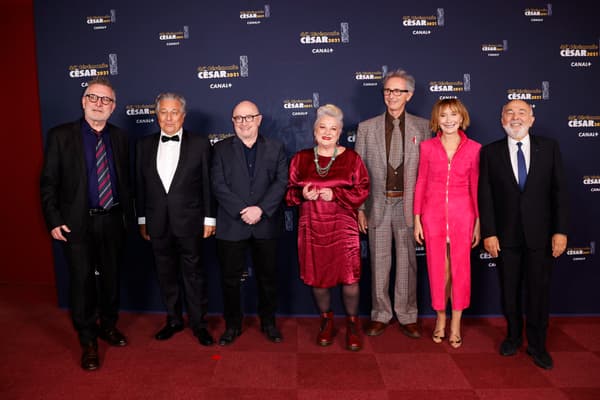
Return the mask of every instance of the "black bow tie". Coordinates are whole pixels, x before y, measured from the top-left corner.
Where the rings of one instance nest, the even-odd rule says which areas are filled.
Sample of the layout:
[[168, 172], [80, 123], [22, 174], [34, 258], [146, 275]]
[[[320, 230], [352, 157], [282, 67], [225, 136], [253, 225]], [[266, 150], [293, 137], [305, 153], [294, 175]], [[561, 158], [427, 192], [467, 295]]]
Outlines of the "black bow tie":
[[180, 140], [179, 136], [178, 135], [170, 136], [162, 135], [161, 137], [161, 141], [164, 142], [172, 141], [179, 142]]

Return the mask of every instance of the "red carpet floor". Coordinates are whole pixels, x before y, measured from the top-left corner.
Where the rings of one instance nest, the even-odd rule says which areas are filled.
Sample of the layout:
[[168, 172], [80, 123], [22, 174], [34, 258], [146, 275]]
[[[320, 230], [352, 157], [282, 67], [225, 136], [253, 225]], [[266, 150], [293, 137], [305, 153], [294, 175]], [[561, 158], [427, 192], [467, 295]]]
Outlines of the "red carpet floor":
[[[67, 312], [57, 308], [53, 287], [0, 285], [0, 399], [283, 399], [358, 399], [457, 400], [461, 399], [600, 400], [600, 317], [556, 317], [551, 320], [548, 347], [555, 360], [555, 370], [547, 371], [537, 368], [523, 351], [513, 357], [501, 357], [496, 352], [503, 335], [503, 320], [499, 318], [466, 319], [463, 330], [464, 346], [458, 350], [451, 349], [446, 341], [439, 346], [428, 339], [434, 323], [432, 318], [421, 319], [427, 338], [416, 340], [407, 338], [399, 332], [397, 324], [393, 325], [380, 337], [365, 338], [364, 349], [356, 354], [343, 348], [345, 331], [342, 317], [335, 322], [340, 330], [333, 346], [322, 348], [313, 343], [319, 322], [317, 318], [280, 318], [279, 323], [285, 338], [282, 344], [272, 344], [261, 335], [256, 318], [247, 319], [242, 336], [230, 347], [201, 347], [188, 329], [166, 342], [158, 342], [152, 338], [165, 319], [163, 314], [122, 313], [118, 327], [129, 337], [130, 345], [124, 348], [113, 348], [99, 341], [102, 366], [97, 372], [86, 372], [79, 368], [80, 350]], [[211, 317], [209, 328], [216, 338], [224, 328], [221, 318]]]

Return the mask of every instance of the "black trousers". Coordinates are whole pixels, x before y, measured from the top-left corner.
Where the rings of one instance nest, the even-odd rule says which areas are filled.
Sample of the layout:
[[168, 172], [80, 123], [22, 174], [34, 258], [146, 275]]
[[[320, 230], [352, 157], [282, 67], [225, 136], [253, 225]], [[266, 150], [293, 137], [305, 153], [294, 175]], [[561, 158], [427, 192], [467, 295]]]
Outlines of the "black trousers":
[[[207, 312], [208, 302], [208, 288], [206, 274], [202, 261], [202, 238], [200, 234], [190, 237], [177, 237], [169, 233], [162, 237], [151, 237], [151, 242], [153, 249], [158, 279], [162, 297], [167, 310], [167, 322], [172, 325], [183, 325], [182, 308], [182, 300], [184, 301], [189, 318], [189, 326], [195, 331], [200, 328], [206, 328], [207, 324], [205, 317]], [[179, 285], [182, 281], [183, 288]]]
[[525, 293], [526, 332], [528, 344], [534, 351], [546, 351], [545, 347], [549, 316], [549, 291], [553, 265], [553, 260], [550, 248], [540, 249], [530, 249], [525, 246], [518, 247], [502, 247], [499, 259], [499, 268], [504, 312], [507, 322], [508, 330], [507, 337], [513, 340], [518, 340], [522, 338], [523, 325], [522, 298], [523, 288]]
[[87, 232], [82, 234], [74, 233], [66, 234], [67, 241], [64, 245], [65, 255], [69, 264], [71, 313], [74, 326], [78, 333], [81, 344], [86, 344], [95, 340], [98, 334], [98, 318], [102, 329], [111, 329], [115, 327], [118, 318], [119, 296], [119, 267], [125, 240], [125, 231], [123, 217], [121, 213], [107, 215], [89, 216]]
[[277, 307], [277, 290], [276, 251], [277, 239], [259, 239], [251, 238], [246, 240], [238, 241], [217, 240], [217, 252], [221, 269], [221, 279], [223, 296], [224, 316], [227, 328], [241, 329], [243, 315], [241, 305], [241, 279], [246, 263], [246, 252], [250, 248], [258, 289], [258, 312], [262, 326], [275, 325], [275, 314]]

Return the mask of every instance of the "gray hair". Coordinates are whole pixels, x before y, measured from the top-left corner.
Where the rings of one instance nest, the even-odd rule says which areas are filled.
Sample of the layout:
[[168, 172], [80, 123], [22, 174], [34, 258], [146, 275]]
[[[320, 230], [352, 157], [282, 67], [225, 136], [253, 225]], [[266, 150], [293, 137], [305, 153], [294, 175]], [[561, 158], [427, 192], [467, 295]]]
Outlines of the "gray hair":
[[316, 127], [318, 123], [321, 118], [328, 116], [336, 119], [341, 129], [343, 126], [343, 114], [342, 110], [338, 107], [332, 104], [325, 104], [317, 109], [315, 122], [314, 123], [313, 128], [317, 128]]
[[186, 101], [184, 97], [183, 96], [176, 93], [170, 92], [164, 92], [166, 93], [161, 93], [156, 97], [155, 104], [155, 110], [157, 113], [159, 109], [159, 105], [162, 100], [176, 100], [180, 102], [182, 110], [181, 110], [185, 115], [186, 111]]
[[108, 78], [103, 76], [98, 76], [94, 78], [87, 82], [86, 88], [84, 91], [84, 97], [88, 92], [88, 90], [90, 86], [95, 85], [101, 85], [109, 88], [113, 93], [114, 100], [116, 100], [116, 92], [112, 84]]
[[401, 69], [396, 69], [398, 70], [391, 71], [386, 74], [383, 80], [383, 86], [384, 88], [387, 82], [390, 78], [399, 78], [404, 79], [406, 83], [406, 87], [410, 92], [414, 92], [415, 88], [415, 78], [406, 71]]

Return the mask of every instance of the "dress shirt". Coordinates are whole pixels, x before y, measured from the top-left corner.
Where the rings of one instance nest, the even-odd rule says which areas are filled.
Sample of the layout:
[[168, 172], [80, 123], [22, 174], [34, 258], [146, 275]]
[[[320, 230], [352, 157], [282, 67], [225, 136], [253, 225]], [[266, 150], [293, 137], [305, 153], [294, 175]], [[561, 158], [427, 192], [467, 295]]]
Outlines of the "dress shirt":
[[[179, 137], [179, 141], [175, 141], [171, 140], [163, 142], [162, 140], [158, 140], [158, 146], [156, 164], [156, 168], [166, 193], [168, 194], [179, 161], [182, 139], [183, 141], [182, 128], [174, 134]], [[206, 217], [204, 219], [204, 224], [208, 226], [216, 226], [216, 218]], [[145, 217], [138, 217], [138, 224], [146, 224]], [[161, 130], [161, 136], [168, 136]]]
[[518, 141], [508, 136], [508, 142], [509, 152], [511, 164], [515, 178], [518, 183], [518, 170], [517, 153], [518, 149], [517, 142], [521, 142], [522, 144], [521, 149], [524, 155], [526, 166], [527, 173], [529, 172], [530, 162], [530, 139], [529, 134], [522, 139]]

